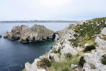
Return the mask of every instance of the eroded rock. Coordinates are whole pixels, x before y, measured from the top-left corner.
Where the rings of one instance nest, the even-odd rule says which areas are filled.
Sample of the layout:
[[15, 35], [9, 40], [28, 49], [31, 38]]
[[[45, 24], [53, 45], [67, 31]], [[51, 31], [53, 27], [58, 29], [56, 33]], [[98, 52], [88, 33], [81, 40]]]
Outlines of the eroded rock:
[[11, 32], [6, 32], [5, 36], [3, 37], [10, 40], [18, 40], [23, 43], [33, 42], [47, 40], [56, 38], [55, 37], [55, 36], [54, 32], [50, 30], [43, 26], [39, 25], [35, 25], [31, 27], [29, 27], [24, 25], [20, 25], [22, 26], [17, 26], [12, 29]]

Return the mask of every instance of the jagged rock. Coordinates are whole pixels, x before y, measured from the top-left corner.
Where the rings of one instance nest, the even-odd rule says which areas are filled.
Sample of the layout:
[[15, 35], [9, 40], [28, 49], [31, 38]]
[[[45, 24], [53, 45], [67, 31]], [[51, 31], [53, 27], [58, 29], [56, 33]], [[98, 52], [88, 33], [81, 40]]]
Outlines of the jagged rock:
[[98, 48], [102, 49], [106, 49], [106, 41], [101, 39], [98, 37], [97, 37], [95, 41], [96, 44], [97, 42]]
[[39, 25], [35, 25], [31, 27], [26, 26], [24, 25], [20, 25], [22, 26], [17, 26], [12, 29], [11, 32], [7, 32], [4, 37], [5, 38], [11, 40], [18, 40], [23, 43], [33, 42], [47, 40], [56, 38], [55, 37], [55, 36], [54, 32], [50, 30], [43, 26]]
[[101, 62], [102, 56], [106, 53], [101, 49], [97, 49], [91, 53], [85, 53], [83, 56], [85, 60], [85, 63], [83, 67], [83, 70], [88, 71], [106, 71], [106, 65], [103, 65]]
[[55, 62], [59, 62], [60, 61], [59, 56], [59, 54], [51, 53], [49, 55], [49, 59], [52, 60], [57, 61]]
[[2, 38], [2, 35], [0, 35], [0, 38]]
[[106, 28], [103, 28], [103, 30], [101, 32], [102, 35], [106, 36]]
[[[103, 26], [102, 24], [103, 27], [101, 27], [101, 24], [100, 27], [102, 28], [98, 31], [103, 31], [101, 32], [100, 32], [97, 34], [96, 35], [97, 31], [96, 33], [90, 32], [88, 32], [95, 35], [91, 36], [92, 39], [88, 39], [92, 41], [92, 43], [91, 43], [85, 42], [89, 40], [87, 40], [83, 39], [83, 35], [81, 38], [77, 37], [78, 38], [80, 39], [77, 39], [82, 41], [77, 42], [76, 42], [77, 44], [81, 42], [81, 43], [83, 42], [83, 44], [82, 45], [78, 45], [78, 47], [74, 47], [72, 44], [72, 41], [68, 41], [71, 39], [75, 39], [77, 38], [73, 36], [75, 35], [73, 34], [79, 34], [75, 32], [74, 33], [74, 28], [73, 30], [71, 29], [67, 29], [60, 31], [56, 32], [57, 35], [58, 33], [60, 37], [59, 40], [57, 40], [55, 45], [53, 45], [51, 50], [45, 55], [41, 56], [43, 57], [38, 57], [40, 58], [39, 60], [43, 59], [41, 58], [46, 58], [50, 60], [52, 60], [52, 59], [56, 62], [63, 62], [61, 61], [66, 60], [66, 56], [64, 55], [69, 54], [73, 56], [77, 56], [78, 58], [77, 57], [78, 61], [78, 65], [76, 62], [76, 64], [72, 63], [74, 64], [71, 64], [70, 68], [74, 69], [76, 71], [106, 71], [106, 65], [101, 62], [102, 60], [102, 59], [106, 58], [106, 40], [100, 37], [103, 36], [103, 37], [106, 36], [105, 30], [106, 30], [105, 28], [104, 27], [106, 27], [106, 25]], [[39, 59], [35, 59], [35, 60], [31, 65], [29, 64], [25, 64], [25, 69], [27, 69], [27, 71], [38, 71], [35, 69], [39, 69], [37, 67], [36, 60], [37, 60]], [[104, 23], [104, 21], [96, 21], [99, 19], [94, 19], [96, 20], [86, 21], [82, 22], [77, 25], [82, 25], [87, 22], [89, 25], [89, 23], [92, 24], [96, 23], [98, 27], [100, 23]], [[90, 46], [88, 45], [92, 45], [93, 44], [95, 47], [95, 49], [91, 51], [87, 52], [85, 52], [83, 51], [85, 47]], [[83, 27], [83, 28], [87, 28], [87, 26], [85, 26], [86, 27]], [[49, 71], [47, 70], [43, 69], [46, 71]], [[88, 26], [88, 28], [89, 27], [90, 27], [92, 26]], [[81, 31], [82, 27], [80, 29]], [[105, 29], [101, 30], [103, 28]], [[96, 37], [96, 41], [95, 39]], [[83, 40], [81, 40], [82, 38]], [[83, 41], [84, 40], [84, 43]], [[81, 59], [82, 58], [84, 59]], [[76, 61], [77, 63], [77, 60]]]
[[35, 59], [35, 61], [31, 64], [27, 62], [25, 65], [25, 71], [47, 71], [44, 69], [38, 68], [37, 63], [37, 62], [41, 60], [39, 59]]

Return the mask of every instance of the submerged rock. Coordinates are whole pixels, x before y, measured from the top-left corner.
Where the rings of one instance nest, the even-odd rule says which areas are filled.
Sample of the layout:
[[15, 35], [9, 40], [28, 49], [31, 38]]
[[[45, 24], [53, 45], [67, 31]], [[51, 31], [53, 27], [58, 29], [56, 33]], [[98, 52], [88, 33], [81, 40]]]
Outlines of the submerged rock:
[[6, 32], [5, 36], [3, 37], [10, 40], [18, 40], [23, 43], [33, 42], [47, 40], [56, 38], [55, 37], [55, 36], [54, 32], [50, 30], [43, 26], [39, 25], [35, 25], [31, 27], [29, 27], [24, 25], [20, 25], [22, 26], [17, 26], [12, 29], [11, 32]]

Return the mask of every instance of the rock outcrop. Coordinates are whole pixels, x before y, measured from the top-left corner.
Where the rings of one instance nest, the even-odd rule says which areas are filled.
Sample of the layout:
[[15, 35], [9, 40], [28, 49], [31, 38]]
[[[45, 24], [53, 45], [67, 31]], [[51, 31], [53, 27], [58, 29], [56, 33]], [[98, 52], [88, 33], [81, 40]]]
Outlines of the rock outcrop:
[[42, 56], [38, 57], [40, 58], [35, 59], [35, 61], [31, 64], [27, 62], [25, 65], [25, 71], [106, 71], [106, 32], [105, 34], [106, 26], [106, 18], [96, 18], [98, 19], [89, 20], [81, 22], [73, 26], [69, 27], [63, 31], [59, 32], [56, 33], [60, 35], [59, 41], [58, 39], [54, 45], [53, 45], [51, 50], [47, 53]]
[[35, 25], [31, 27], [29, 27], [24, 25], [20, 25], [22, 26], [17, 26], [12, 29], [11, 32], [6, 32], [5, 36], [3, 37], [10, 40], [18, 40], [23, 43], [33, 42], [47, 40], [56, 38], [55, 37], [55, 36], [54, 32], [50, 30], [43, 26], [39, 25]]
[[2, 35], [0, 35], [0, 38], [2, 38]]

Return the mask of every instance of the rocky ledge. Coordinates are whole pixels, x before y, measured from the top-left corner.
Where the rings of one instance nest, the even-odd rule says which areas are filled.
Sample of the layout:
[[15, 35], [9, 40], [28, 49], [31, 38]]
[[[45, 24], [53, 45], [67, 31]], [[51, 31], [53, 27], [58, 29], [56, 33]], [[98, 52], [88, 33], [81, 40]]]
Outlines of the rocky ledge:
[[18, 40], [23, 43], [35, 42], [40, 41], [48, 40], [56, 38], [55, 37], [55, 36], [54, 32], [50, 30], [43, 26], [39, 25], [35, 25], [31, 27], [25, 26], [26, 25], [22, 25], [20, 26], [16, 26], [10, 31], [12, 32], [6, 32], [5, 36], [3, 37], [10, 40]]
[[57, 41], [50, 51], [42, 56], [38, 57], [40, 58], [35, 59], [33, 63], [31, 65], [28, 61], [25, 65], [25, 69], [22, 71], [106, 71], [106, 18], [98, 18], [90, 20], [89, 20], [82, 22], [80, 22], [74, 25], [69, 26], [68, 28], [63, 31], [61, 31], [61, 37]]

